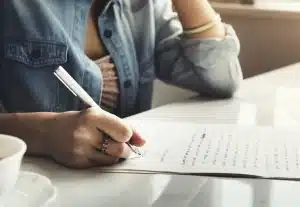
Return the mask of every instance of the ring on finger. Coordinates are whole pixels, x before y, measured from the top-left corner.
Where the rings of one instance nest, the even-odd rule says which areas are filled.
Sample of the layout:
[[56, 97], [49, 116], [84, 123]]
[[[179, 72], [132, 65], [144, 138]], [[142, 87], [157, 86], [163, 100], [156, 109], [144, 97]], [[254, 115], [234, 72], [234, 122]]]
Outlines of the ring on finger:
[[96, 150], [99, 152], [103, 152], [101, 153], [107, 154], [107, 151], [109, 146], [109, 142], [110, 138], [106, 135], [104, 133], [102, 140], [101, 146], [100, 147], [96, 147]]

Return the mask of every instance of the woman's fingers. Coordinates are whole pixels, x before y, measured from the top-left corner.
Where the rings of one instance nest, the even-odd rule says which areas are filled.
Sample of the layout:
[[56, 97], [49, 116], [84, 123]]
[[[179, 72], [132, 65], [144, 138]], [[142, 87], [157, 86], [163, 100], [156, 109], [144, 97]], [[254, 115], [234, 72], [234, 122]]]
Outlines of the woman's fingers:
[[146, 141], [142, 138], [140, 134], [135, 130], [133, 130], [133, 134], [129, 142], [130, 144], [140, 147], [144, 145]]
[[132, 154], [131, 150], [127, 144], [125, 143], [118, 143], [113, 141], [109, 143], [106, 152], [108, 155], [115, 156], [121, 158], [128, 158]]
[[100, 141], [98, 141], [94, 140], [94, 143], [91, 143], [93, 150], [98, 152], [99, 153], [103, 153], [110, 156], [122, 158], [126, 158], [130, 157], [131, 153], [132, 153], [130, 147], [125, 143], [123, 143], [117, 142], [113, 140], [106, 135], [102, 136], [102, 138], [103, 139], [99, 138]]
[[112, 63], [111, 58], [108, 54], [107, 56], [105, 56], [95, 61], [97, 64], [106, 63], [110, 63], [111, 61]]
[[102, 72], [106, 71], [104, 70], [109, 70], [107, 74], [108, 76], [112, 76], [115, 75], [114, 71], [112, 70], [115, 66], [114, 64], [110, 63], [102, 63], [98, 64], [100, 67]]
[[89, 117], [88, 115], [89, 119], [88, 122], [92, 125], [93, 125], [101, 131], [107, 134], [114, 140], [117, 142], [119, 142], [123, 143], [128, 142], [131, 138], [133, 133], [131, 127], [128, 126], [123, 120], [116, 116], [101, 109], [97, 108], [90, 108], [88, 109]]
[[118, 162], [119, 158], [117, 157], [107, 155], [103, 153], [96, 151], [98, 150], [92, 149], [88, 159], [89, 159], [90, 164], [93, 166], [97, 166], [112, 165]]
[[[129, 147], [126, 143], [119, 143], [112, 140], [110, 140], [107, 142], [107, 146], [103, 153], [112, 156], [122, 158], [126, 158], [130, 157], [131, 153], [132, 153], [130, 148]], [[94, 149], [99, 152], [104, 151], [101, 148], [97, 147]]]
[[94, 147], [92, 147], [91, 151], [90, 149], [89, 160], [92, 166], [96, 166], [111, 165], [117, 163], [120, 158], [128, 158], [131, 154], [130, 148], [124, 143], [119, 143], [112, 141], [114, 140], [109, 140], [106, 144], [105, 149], [102, 148], [102, 146]]
[[102, 78], [106, 78], [113, 77], [115, 76], [115, 70], [113, 70], [115, 67], [116, 66], [112, 63], [111, 58], [110, 56], [106, 56], [104, 57], [99, 59], [94, 62], [100, 67], [104, 77]]
[[[94, 131], [91, 142], [90, 142], [93, 147], [98, 150], [98, 153], [102, 153], [99, 150], [103, 149], [103, 132], [104, 134], [104, 140], [107, 140], [107, 146], [104, 147], [105, 153], [112, 156], [123, 158], [127, 158], [131, 155], [132, 151], [127, 144], [127, 142], [133, 145], [137, 146], [141, 146], [145, 144], [145, 140], [135, 131], [123, 120], [116, 116], [98, 108], [92, 108], [88, 109], [88, 113], [90, 113], [88, 122], [95, 126], [95, 130], [98, 129], [98, 131]], [[106, 139], [106, 134], [110, 138]]]

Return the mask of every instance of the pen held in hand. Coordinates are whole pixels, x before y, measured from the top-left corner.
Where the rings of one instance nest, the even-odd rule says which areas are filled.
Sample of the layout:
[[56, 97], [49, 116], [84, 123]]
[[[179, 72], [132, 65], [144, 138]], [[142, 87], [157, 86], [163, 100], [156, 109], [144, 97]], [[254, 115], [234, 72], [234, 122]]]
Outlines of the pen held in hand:
[[[92, 107], [96, 107], [100, 108], [100, 107], [89, 95], [70, 75], [69, 74], [62, 66], [60, 66], [54, 71], [54, 75], [65, 85], [68, 90], [72, 92], [75, 96], [79, 97], [85, 104]], [[140, 151], [135, 147], [129, 143], [126, 143], [129, 147], [136, 155], [140, 156], [142, 155]]]

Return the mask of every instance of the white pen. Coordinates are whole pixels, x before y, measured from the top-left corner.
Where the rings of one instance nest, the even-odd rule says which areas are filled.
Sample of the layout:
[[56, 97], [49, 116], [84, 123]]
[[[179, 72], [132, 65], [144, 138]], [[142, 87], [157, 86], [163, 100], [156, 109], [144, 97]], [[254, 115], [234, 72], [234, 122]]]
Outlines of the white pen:
[[[54, 72], [54, 74], [69, 90], [71, 92], [76, 96], [80, 98], [83, 102], [89, 106], [93, 107], [97, 107], [100, 108], [100, 107], [89, 95], [70, 75], [69, 74], [62, 66], [59, 66]], [[127, 144], [132, 151], [136, 154], [140, 156], [142, 155], [140, 151], [135, 147], [128, 143]]]

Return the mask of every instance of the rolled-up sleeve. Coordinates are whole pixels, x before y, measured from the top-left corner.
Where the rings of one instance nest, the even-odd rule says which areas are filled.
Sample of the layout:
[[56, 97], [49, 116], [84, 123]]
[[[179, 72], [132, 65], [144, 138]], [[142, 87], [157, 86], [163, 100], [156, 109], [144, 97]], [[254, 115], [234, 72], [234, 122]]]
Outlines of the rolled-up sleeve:
[[240, 50], [240, 44], [237, 36], [232, 26], [225, 24], [226, 32], [226, 37], [221, 40], [214, 38], [187, 38], [182, 35], [182, 26], [178, 19], [177, 14], [172, 11], [171, 1], [165, 0], [161, 0], [156, 2], [156, 18], [157, 26], [155, 65], [156, 63], [156, 74], [159, 79], [167, 83], [191, 90], [207, 96], [222, 98], [231, 97], [237, 89], [243, 77], [241, 68], [238, 57]]

